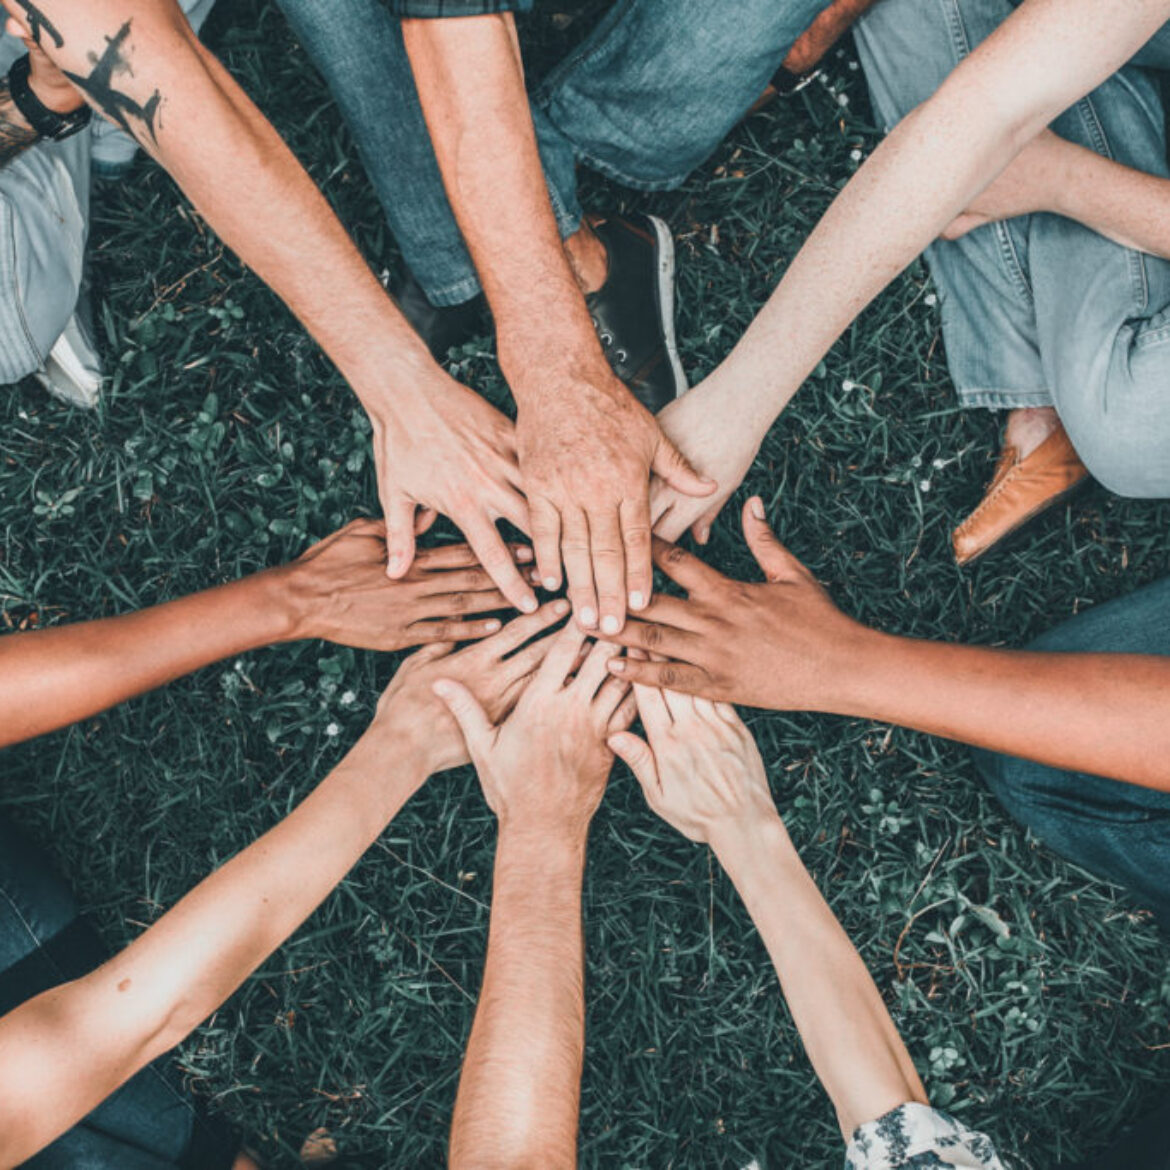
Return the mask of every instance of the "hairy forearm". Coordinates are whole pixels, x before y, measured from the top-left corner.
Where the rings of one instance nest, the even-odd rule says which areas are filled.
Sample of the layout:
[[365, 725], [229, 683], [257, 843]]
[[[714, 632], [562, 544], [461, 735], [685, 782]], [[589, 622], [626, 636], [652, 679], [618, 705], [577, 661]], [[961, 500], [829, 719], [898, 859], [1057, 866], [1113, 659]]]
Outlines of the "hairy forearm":
[[461, 1076], [451, 1132], [450, 1164], [455, 1170], [528, 1167], [562, 1168], [576, 1165], [576, 1138], [584, 1039], [583, 958], [581, 895], [585, 838], [560, 838], [504, 827], [501, 831], [496, 861], [488, 950], [483, 985]]
[[898, 724], [1008, 755], [1023, 757], [1051, 767], [1107, 776], [1170, 792], [1170, 723], [1167, 719], [1167, 697], [1170, 693], [1170, 658], [1127, 654], [1040, 653], [959, 646], [871, 634], [851, 645], [849, 659], [836, 673], [827, 707], [835, 712]]
[[770, 954], [790, 1010], [813, 1067], [834, 1104], [843, 1135], [848, 1141], [856, 1128], [907, 1102], [927, 1100], [909, 1055], [862, 960], [808, 874], [778, 817], [735, 829], [711, 840], [716, 854], [736, 886]]
[[296, 634], [295, 612], [284, 583], [288, 568], [269, 571], [211, 590], [124, 616], [5, 636], [0, 641], [0, 705], [8, 712], [0, 725], [0, 747], [28, 739], [92, 716], [109, 707], [214, 662]]
[[[0, 1167], [17, 1165], [75, 1123], [136, 1071], [181, 1040], [222, 1002], [317, 907], [426, 778], [400, 734], [391, 741], [375, 727], [291, 815], [201, 883], [132, 944], [89, 976], [34, 997], [0, 1020], [0, 1116], [5, 1136]], [[85, 1052], [84, 1068], [79, 1071], [76, 1053]]]
[[403, 21], [403, 31], [422, 105], [451, 204], [474, 259], [497, 326], [501, 365], [519, 399], [523, 399], [536, 369], [543, 378], [566, 363], [605, 363], [579, 287], [563, 248], [548, 194], [531, 118], [522, 65], [511, 15], [437, 20]]
[[836, 339], [864, 307], [926, 247], [1051, 119], [1121, 66], [1170, 15], [1167, 0], [1028, 0], [950, 76], [937, 93], [900, 123], [834, 201], [789, 268], [773, 296], [721, 368], [721, 383], [761, 436]]

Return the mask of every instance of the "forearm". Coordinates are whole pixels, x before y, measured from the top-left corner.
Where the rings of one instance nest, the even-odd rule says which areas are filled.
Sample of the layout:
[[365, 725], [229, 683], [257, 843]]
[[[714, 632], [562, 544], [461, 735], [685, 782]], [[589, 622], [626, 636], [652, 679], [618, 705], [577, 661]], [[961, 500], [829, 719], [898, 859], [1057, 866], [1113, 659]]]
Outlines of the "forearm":
[[909, 1055], [862, 960], [804, 867], [778, 817], [755, 823], [712, 839], [716, 854], [736, 886], [770, 954], [792, 1015], [813, 1067], [834, 1104], [843, 1135], [848, 1141], [857, 1127], [911, 1101], [926, 1102], [925, 1092]]
[[836, 339], [869, 302], [929, 244], [1051, 119], [1121, 66], [1170, 15], [1166, 0], [1026, 0], [948, 79], [934, 96], [897, 125], [834, 201], [788, 269], [773, 296], [718, 372], [728, 397], [751, 418], [761, 436]]
[[[245, 979], [318, 906], [424, 780], [417, 756], [372, 731], [291, 815], [198, 886], [119, 955], [82, 980], [53, 989], [21, 1005], [0, 1022], [0, 1064], [5, 1141], [0, 1166], [16, 1165], [77, 1121], [130, 1076], [185, 1037], [203, 1019], [216, 1009]], [[84, 1075], [76, 1074], [76, 1052], [86, 1053]], [[394, 779], [383, 778], [393, 760]], [[31, 1065], [26, 1058], [31, 1051], [39, 1056]]]
[[583, 958], [581, 895], [585, 839], [565, 839], [503, 827], [497, 851], [488, 950], [483, 985], [461, 1076], [451, 1132], [450, 1166], [485, 1170], [533, 1166], [558, 1168], [576, 1165], [576, 1138], [584, 1039]]
[[1170, 658], [1127, 654], [1040, 653], [948, 645], [870, 633], [852, 644], [848, 659], [835, 670], [828, 710], [898, 724], [1004, 754], [1023, 757], [1051, 767], [1102, 775], [1161, 790], [1170, 790], [1170, 723], [1167, 719], [1167, 697], [1170, 693]]
[[212, 590], [124, 616], [5, 636], [0, 641], [0, 704], [7, 713], [0, 725], [0, 748], [63, 727], [211, 663], [297, 634], [295, 611], [284, 585], [287, 568], [264, 572]]
[[539, 370], [542, 379], [571, 363], [604, 365], [604, 359], [578, 284], [562, 245], [537, 146], [511, 15], [403, 21], [403, 31], [420, 98], [451, 204], [473, 257], [496, 322], [501, 366], [522, 406], [534, 373]]

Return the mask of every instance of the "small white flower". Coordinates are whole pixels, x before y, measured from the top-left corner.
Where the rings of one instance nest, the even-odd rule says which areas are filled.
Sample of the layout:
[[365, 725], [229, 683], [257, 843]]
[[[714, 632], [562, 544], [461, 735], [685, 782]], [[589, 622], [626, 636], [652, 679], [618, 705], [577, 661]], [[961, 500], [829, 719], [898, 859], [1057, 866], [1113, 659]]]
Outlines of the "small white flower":
[[840, 107], [847, 107], [849, 104], [849, 98], [847, 94], [839, 94], [837, 97], [837, 102]]
[[941, 458], [935, 458], [932, 462], [933, 469], [940, 470], [946, 466], [946, 461]]
[[356, 694], [351, 690], [347, 690], [340, 698], [341, 705], [347, 707], [352, 706], [356, 700]]
[[916, 455], [911, 459], [911, 464], [914, 468], [918, 468], [922, 466], [922, 459], [920, 455]]
[[243, 672], [245, 668], [245, 663], [243, 659], [237, 659], [234, 664], [234, 670], [239, 673]]
[[856, 384], [852, 380], [846, 379], [842, 383], [842, 390], [846, 392], [851, 392], [856, 388]]
[[918, 485], [921, 492], [926, 493], [931, 490], [931, 480], [921, 480]]
[[855, 60], [849, 60], [848, 67], [850, 71], [854, 72], [859, 69], [859, 62]]
[[933, 293], [930, 293], [925, 296], [924, 301], [925, 304], [932, 307], [937, 304], [937, 295]]
[[863, 156], [861, 149], [855, 149], [850, 152], [850, 157], [853, 162], [860, 162]]
[[330, 738], [335, 738], [339, 736], [341, 732], [341, 728], [339, 724], [335, 722], [330, 722], [325, 729], [325, 734]]

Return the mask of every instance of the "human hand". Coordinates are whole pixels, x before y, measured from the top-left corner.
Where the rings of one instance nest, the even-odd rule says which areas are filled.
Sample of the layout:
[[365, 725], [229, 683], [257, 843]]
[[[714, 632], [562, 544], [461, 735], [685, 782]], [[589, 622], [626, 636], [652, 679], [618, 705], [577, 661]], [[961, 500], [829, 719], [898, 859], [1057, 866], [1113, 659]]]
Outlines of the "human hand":
[[573, 622], [554, 637], [542, 664], [507, 719], [501, 723], [464, 682], [446, 675], [433, 688], [459, 722], [489, 805], [496, 814], [502, 828], [513, 826], [548, 834], [583, 835], [602, 798], [613, 760], [606, 736], [630, 726], [636, 709], [627, 685], [607, 676], [606, 664], [617, 648], [601, 641], [587, 647], [587, 638]]
[[[292, 563], [272, 571], [280, 585], [278, 597], [290, 612], [288, 640], [315, 638], [362, 649], [392, 651], [431, 642], [459, 642], [484, 637], [501, 629], [499, 619], [466, 620], [466, 615], [512, 608], [467, 544], [447, 546], [420, 551], [403, 577], [388, 580], [385, 571], [385, 530], [383, 520], [358, 519], [318, 543]], [[532, 561], [531, 549], [514, 546], [509, 552], [517, 564]]]
[[406, 414], [400, 404], [364, 396], [374, 430], [374, 448], [380, 499], [386, 524], [387, 574], [398, 579], [409, 570], [414, 557], [416, 535], [430, 527], [438, 513], [446, 515], [460, 528], [485, 570], [513, 606], [526, 613], [536, 610], [536, 596], [516, 567], [495, 523], [505, 518], [523, 531], [529, 531], [528, 507], [521, 490], [512, 422], [475, 393], [453, 380], [436, 367], [427, 385], [418, 389]]
[[422, 758], [424, 776], [471, 762], [463, 734], [457, 721], [435, 693], [434, 683], [449, 679], [462, 686], [492, 721], [503, 719], [513, 708], [556, 639], [555, 634], [533, 642], [536, 636], [569, 614], [569, 602], [560, 599], [542, 606], [536, 613], [516, 618], [496, 634], [455, 653], [450, 643], [430, 645], [404, 660], [379, 702], [377, 713], [368, 734], [380, 736], [393, 756], [410, 751]]
[[629, 393], [599, 356], [598, 365], [517, 395], [521, 403], [517, 424], [519, 459], [531, 517], [531, 533], [539, 574], [547, 590], [560, 588], [562, 557], [575, 617], [582, 627], [610, 636], [622, 627], [628, 609], [639, 612], [651, 598], [653, 582], [650, 548], [649, 484], [652, 471], [682, 495], [708, 496], [717, 486], [697, 474], [661, 430], [654, 417]]
[[29, 85], [37, 99], [46, 107], [60, 114], [70, 113], [84, 105], [84, 97], [70, 82], [39, 45], [28, 25], [26, 15], [9, 10], [3, 29], [9, 35], [22, 40], [29, 52]]
[[657, 417], [662, 430], [695, 468], [717, 483], [717, 490], [700, 499], [681, 492], [656, 475], [651, 483], [650, 504], [654, 533], [665, 540], [676, 542], [689, 528], [700, 546], [707, 543], [712, 525], [727, 501], [743, 481], [751, 467], [759, 448], [759, 439], [743, 412], [729, 411], [713, 379], [709, 379], [666, 407]]
[[613, 640], [669, 661], [612, 660], [609, 667], [615, 675], [637, 683], [698, 694], [710, 699], [776, 709], [832, 711], [870, 638], [878, 637], [841, 613], [811, 574], [776, 539], [764, 519], [763, 502], [754, 496], [743, 509], [743, 524], [746, 541], [766, 577], [766, 583], [750, 584], [728, 579], [681, 548], [656, 540], [654, 560], [669, 577], [688, 591], [687, 600], [661, 594]]
[[642, 788], [651, 809], [691, 841], [712, 843], [739, 836], [765, 822], [779, 822], [762, 760], [753, 736], [730, 705], [639, 685], [635, 689], [638, 711], [649, 742], [625, 730], [610, 737], [609, 748], [630, 767]]

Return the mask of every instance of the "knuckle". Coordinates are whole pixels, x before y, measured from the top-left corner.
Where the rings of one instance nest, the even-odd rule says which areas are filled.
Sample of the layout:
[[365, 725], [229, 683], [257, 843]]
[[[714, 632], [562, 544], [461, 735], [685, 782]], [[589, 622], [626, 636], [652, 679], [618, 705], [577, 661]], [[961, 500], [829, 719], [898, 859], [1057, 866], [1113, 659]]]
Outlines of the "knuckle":
[[457, 613], [465, 612], [470, 607], [470, 599], [466, 593], [462, 592], [458, 592], [450, 595], [448, 604], [451, 611]]
[[643, 643], [646, 648], [652, 649], [660, 645], [664, 636], [664, 629], [661, 625], [655, 624], [648, 624], [643, 629]]
[[666, 559], [670, 564], [675, 565], [679, 564], [687, 560], [690, 554], [685, 549], [677, 545], [673, 545], [666, 554]]

